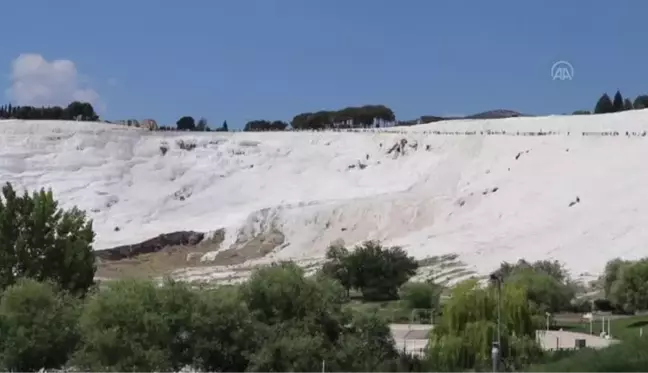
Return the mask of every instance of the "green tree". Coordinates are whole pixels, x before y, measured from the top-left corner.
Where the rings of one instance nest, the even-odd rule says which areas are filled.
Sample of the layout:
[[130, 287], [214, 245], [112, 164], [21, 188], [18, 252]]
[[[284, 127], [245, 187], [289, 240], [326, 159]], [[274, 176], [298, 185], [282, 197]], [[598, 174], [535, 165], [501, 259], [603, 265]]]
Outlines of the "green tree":
[[[497, 321], [497, 290], [492, 287], [485, 288], [480, 286], [476, 280], [468, 280], [455, 286], [444, 309], [440, 322], [431, 333], [428, 352], [429, 369], [436, 371], [459, 371], [473, 369], [478, 371], [488, 369], [491, 363], [491, 342], [496, 339]], [[538, 320], [527, 300], [526, 288], [504, 283], [501, 289], [501, 348], [502, 358], [510, 368], [517, 369], [541, 354], [540, 348], [535, 342], [535, 331], [538, 326]]]
[[303, 270], [292, 263], [282, 263], [255, 271], [248, 282], [241, 286], [241, 297], [247, 305], [257, 324], [256, 333], [260, 347], [252, 354], [248, 371], [320, 371], [322, 362], [326, 362], [326, 371], [343, 371], [371, 369], [384, 359], [397, 356], [391, 334], [385, 320], [380, 319], [376, 316], [358, 315], [353, 316], [343, 306], [348, 299], [341, 285], [325, 276], [305, 277]]
[[625, 261], [617, 258], [607, 262], [605, 267], [603, 276], [602, 280], [604, 293], [606, 297], [611, 297], [612, 288], [615, 282], [620, 279], [620, 276], [622, 268], [632, 264], [632, 261]]
[[516, 286], [525, 287], [527, 290], [528, 299], [538, 306], [545, 312], [556, 312], [569, 310], [571, 301], [575, 295], [573, 289], [567, 285], [559, 281], [554, 277], [548, 274], [530, 269], [517, 271], [506, 280], [512, 285]]
[[177, 129], [180, 130], [185, 130], [192, 131], [196, 129], [196, 126], [194, 118], [190, 116], [182, 116], [176, 123]]
[[84, 102], [75, 101], [70, 103], [65, 110], [65, 116], [69, 119], [79, 119], [87, 121], [95, 121], [99, 119], [90, 103]]
[[287, 123], [280, 121], [257, 120], [253, 120], [248, 122], [244, 127], [244, 131], [281, 131], [285, 130], [288, 125]]
[[629, 100], [631, 99], [625, 98], [624, 101], [623, 110], [625, 111], [632, 110], [634, 109], [632, 101]]
[[560, 262], [556, 261], [543, 260], [530, 263], [523, 259], [520, 259], [517, 263], [513, 264], [506, 262], [502, 263], [499, 269], [494, 273], [505, 281], [510, 276], [519, 271], [530, 270], [548, 275], [560, 282], [564, 282], [568, 280], [568, 274], [564, 267]]
[[342, 305], [347, 300], [346, 295], [340, 285], [323, 278], [306, 278], [303, 270], [293, 263], [286, 262], [257, 270], [241, 288], [241, 296], [257, 320], [265, 324], [273, 325], [288, 321], [302, 320], [311, 316], [313, 312], [318, 313], [328, 310], [335, 312], [321, 315], [323, 317], [334, 314], [340, 314]]
[[91, 221], [87, 219], [84, 212], [76, 208], [65, 210], [60, 208], [51, 191], [42, 190], [30, 194], [26, 192], [20, 197], [16, 192], [8, 182], [2, 189], [2, 198], [0, 198], [0, 290], [15, 283], [21, 277], [33, 278], [38, 281], [52, 281], [62, 289], [78, 294], [84, 294], [94, 283], [94, 275], [96, 270], [94, 253], [92, 247], [94, 236]]
[[313, 372], [321, 369], [322, 361], [327, 361], [329, 347], [323, 335], [296, 328], [280, 326], [272, 329], [276, 332], [265, 341], [261, 347], [252, 357], [248, 371], [257, 372]]
[[633, 262], [614, 261], [608, 264], [606, 271], [606, 278], [604, 282], [607, 298], [614, 304], [620, 307], [627, 312], [633, 312], [648, 309], [648, 259], [644, 259]]
[[367, 241], [354, 249], [346, 261], [352, 282], [354, 287], [362, 292], [363, 299], [371, 301], [398, 299], [398, 289], [415, 274], [418, 267], [417, 260], [407, 255], [405, 251], [399, 247], [383, 248], [378, 241]]
[[440, 303], [440, 297], [442, 289], [441, 286], [427, 282], [412, 282], [404, 285], [402, 289], [402, 293], [401, 297], [405, 302], [408, 308], [413, 309], [419, 309], [438, 310]]
[[201, 371], [242, 372], [248, 368], [252, 354], [259, 348], [259, 336], [257, 332], [261, 328], [255, 321], [246, 305], [242, 300], [237, 288], [217, 287], [219, 288], [200, 291], [196, 302], [191, 320], [190, 338], [191, 346], [191, 366]]
[[605, 93], [599, 99], [594, 110], [595, 115], [596, 114], [601, 114], [610, 113], [614, 112], [614, 106], [609, 96]]
[[325, 111], [300, 113], [293, 118], [291, 122], [292, 128], [298, 130], [320, 130], [332, 128], [355, 128], [362, 127], [367, 128], [375, 124], [379, 125], [395, 121], [395, 116], [392, 110], [384, 105], [366, 105], [361, 107], [348, 107], [335, 111]]
[[526, 287], [529, 299], [537, 306], [544, 311], [554, 312], [571, 310], [572, 307], [571, 302], [574, 298], [575, 294], [575, 286], [571, 281], [565, 268], [560, 262], [556, 261], [543, 260], [530, 263], [522, 259], [515, 264], [507, 263], [503, 263], [495, 273], [498, 276], [508, 283]]
[[619, 90], [618, 89], [614, 96], [613, 105], [613, 111], [615, 112], [619, 112], [624, 110], [624, 99]]
[[[164, 314], [170, 310], [163, 303], [159, 288], [151, 282], [120, 280], [109, 284], [106, 288], [89, 298], [80, 317], [81, 346], [73, 360], [73, 365], [85, 370], [100, 371], [172, 371], [183, 362], [174, 360], [174, 348], [182, 343], [183, 337], [189, 339], [189, 335], [174, 335], [173, 326], [169, 319], [174, 318], [176, 324], [190, 325], [190, 320], [185, 320], [186, 312]], [[180, 300], [184, 307], [190, 307], [194, 299], [183, 294]]]
[[573, 112], [572, 115], [587, 115], [591, 114], [589, 110], [577, 110]]
[[330, 367], [330, 371], [356, 371], [360, 372], [393, 371], [387, 364], [397, 359], [399, 355], [395, 347], [395, 343], [388, 324], [376, 314], [364, 314], [356, 314], [350, 326], [341, 337], [336, 353], [335, 360], [331, 361], [336, 365]]
[[345, 289], [348, 296], [353, 285], [353, 280], [351, 277], [351, 269], [348, 262], [349, 252], [344, 246], [338, 245], [332, 245], [327, 249], [326, 256], [326, 261], [322, 267], [322, 271], [325, 275], [338, 281]]
[[208, 129], [208, 123], [206, 118], [200, 118], [196, 125], [196, 131], [207, 131]]
[[95, 112], [93, 107], [90, 103], [84, 102], [74, 101], [64, 108], [59, 106], [47, 107], [19, 106], [13, 106], [10, 104], [0, 108], [0, 118], [10, 119], [11, 118], [29, 120], [73, 120], [96, 121], [100, 118]]
[[633, 108], [636, 109], [641, 109], [648, 108], [648, 95], [640, 95], [635, 98], [635, 99], [633, 103]]
[[59, 293], [54, 285], [35, 281], [30, 279], [22, 279], [5, 290], [0, 299], [0, 369], [7, 371], [37, 371], [41, 369], [59, 369], [66, 363], [78, 344], [77, 324], [79, 305], [76, 299], [63, 293]]
[[166, 279], [162, 286], [157, 286], [156, 293], [158, 308], [158, 313], [162, 315], [167, 332], [166, 338], [168, 339], [166, 346], [168, 349], [169, 359], [175, 372], [194, 361], [194, 354], [193, 347], [196, 342], [194, 333], [196, 329], [194, 322], [194, 318], [196, 314], [196, 305], [200, 304], [199, 292], [193, 290], [188, 283]]

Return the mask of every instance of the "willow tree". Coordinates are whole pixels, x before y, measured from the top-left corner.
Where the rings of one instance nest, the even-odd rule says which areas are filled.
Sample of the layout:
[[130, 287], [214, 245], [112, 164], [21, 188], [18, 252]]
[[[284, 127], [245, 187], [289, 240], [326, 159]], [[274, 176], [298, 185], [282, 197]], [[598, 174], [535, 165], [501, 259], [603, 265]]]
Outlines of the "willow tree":
[[[446, 304], [439, 324], [431, 333], [428, 355], [430, 369], [441, 371], [454, 371], [468, 369], [482, 370], [491, 367], [491, 355], [492, 341], [497, 339], [497, 312], [498, 300], [496, 288], [480, 286], [476, 280], [469, 280], [457, 285], [452, 291], [451, 297]], [[535, 331], [538, 324], [538, 319], [535, 311], [528, 301], [526, 289], [505, 284], [501, 290], [501, 310], [500, 314], [501, 352], [503, 360], [507, 365], [516, 366], [523, 365], [541, 351], [535, 341]]]

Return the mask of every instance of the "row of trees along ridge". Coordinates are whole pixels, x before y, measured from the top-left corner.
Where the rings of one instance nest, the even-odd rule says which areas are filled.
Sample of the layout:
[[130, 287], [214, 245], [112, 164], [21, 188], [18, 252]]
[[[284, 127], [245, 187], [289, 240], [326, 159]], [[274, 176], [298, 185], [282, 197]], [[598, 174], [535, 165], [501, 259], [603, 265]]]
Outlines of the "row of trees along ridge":
[[90, 103], [86, 102], [74, 101], [66, 107], [56, 106], [39, 107], [29, 106], [14, 106], [10, 104], [1, 106], [0, 109], [0, 119], [43, 120], [72, 120], [95, 121], [99, 119], [99, 117]]
[[276, 120], [272, 121], [266, 120], [253, 120], [246, 123], [243, 131], [283, 131], [290, 125], [293, 130], [321, 130], [337, 128], [359, 128], [380, 127], [395, 122], [395, 115], [391, 109], [383, 105], [367, 105], [359, 107], [347, 107], [343, 109], [335, 111], [327, 111], [307, 112], [296, 115], [289, 124], [283, 121]]
[[[624, 98], [620, 91], [618, 89], [612, 99], [606, 92], [598, 99], [593, 112], [595, 114], [602, 114], [611, 113], [648, 108], [648, 95], [639, 95], [633, 101], [628, 98]], [[591, 112], [587, 110], [578, 110], [571, 113], [575, 115], [584, 115], [591, 114]]]

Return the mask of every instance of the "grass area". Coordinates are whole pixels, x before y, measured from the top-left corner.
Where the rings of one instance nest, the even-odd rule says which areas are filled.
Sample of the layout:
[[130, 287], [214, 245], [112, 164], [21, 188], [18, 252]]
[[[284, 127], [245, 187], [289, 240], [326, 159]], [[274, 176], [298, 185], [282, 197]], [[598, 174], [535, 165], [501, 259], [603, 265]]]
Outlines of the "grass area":
[[[648, 315], [643, 315], [641, 316], [633, 316], [614, 319], [610, 321], [610, 330], [612, 338], [624, 340], [640, 336], [641, 330], [643, 327], [643, 336], [648, 338]], [[554, 329], [561, 329], [568, 331], [587, 333], [590, 334], [590, 323], [586, 321], [584, 322], [560, 322], [553, 326]], [[601, 318], [597, 317], [592, 323], [592, 334], [599, 335], [603, 330]]]
[[429, 324], [430, 320], [429, 315], [426, 315], [424, 310], [412, 310], [405, 306], [402, 301], [398, 300], [383, 302], [370, 302], [352, 301], [347, 304], [348, 307], [355, 312], [364, 313], [375, 313], [382, 318], [393, 324], [405, 324], [409, 323], [418, 324]]
[[376, 313], [382, 318], [386, 320], [390, 323], [402, 323], [425, 324], [430, 324], [430, 315], [424, 310], [413, 310], [406, 306], [402, 300], [398, 300], [382, 302], [365, 302], [357, 300], [353, 300], [346, 305], [346, 306], [355, 312], [362, 313]]

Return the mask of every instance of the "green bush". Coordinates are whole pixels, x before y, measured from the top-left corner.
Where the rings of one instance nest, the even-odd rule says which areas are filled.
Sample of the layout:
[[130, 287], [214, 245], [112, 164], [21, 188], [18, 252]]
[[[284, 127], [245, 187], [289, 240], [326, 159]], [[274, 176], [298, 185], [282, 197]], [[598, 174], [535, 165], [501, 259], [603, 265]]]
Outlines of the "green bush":
[[633, 338], [603, 349], [585, 349], [578, 351], [563, 359], [545, 364], [531, 366], [528, 371], [547, 372], [636, 372], [647, 371], [648, 369], [648, 338]]
[[78, 318], [79, 302], [74, 298], [57, 291], [54, 286], [46, 283], [40, 283], [33, 280], [24, 279], [5, 289], [0, 300], [0, 370], [11, 371], [37, 371], [42, 368], [49, 369], [59, 368], [66, 363], [77, 346], [78, 340], [77, 322]]
[[401, 298], [409, 309], [420, 309], [435, 310], [439, 307], [442, 288], [436, 284], [424, 282], [414, 282], [405, 284], [401, 291]]

